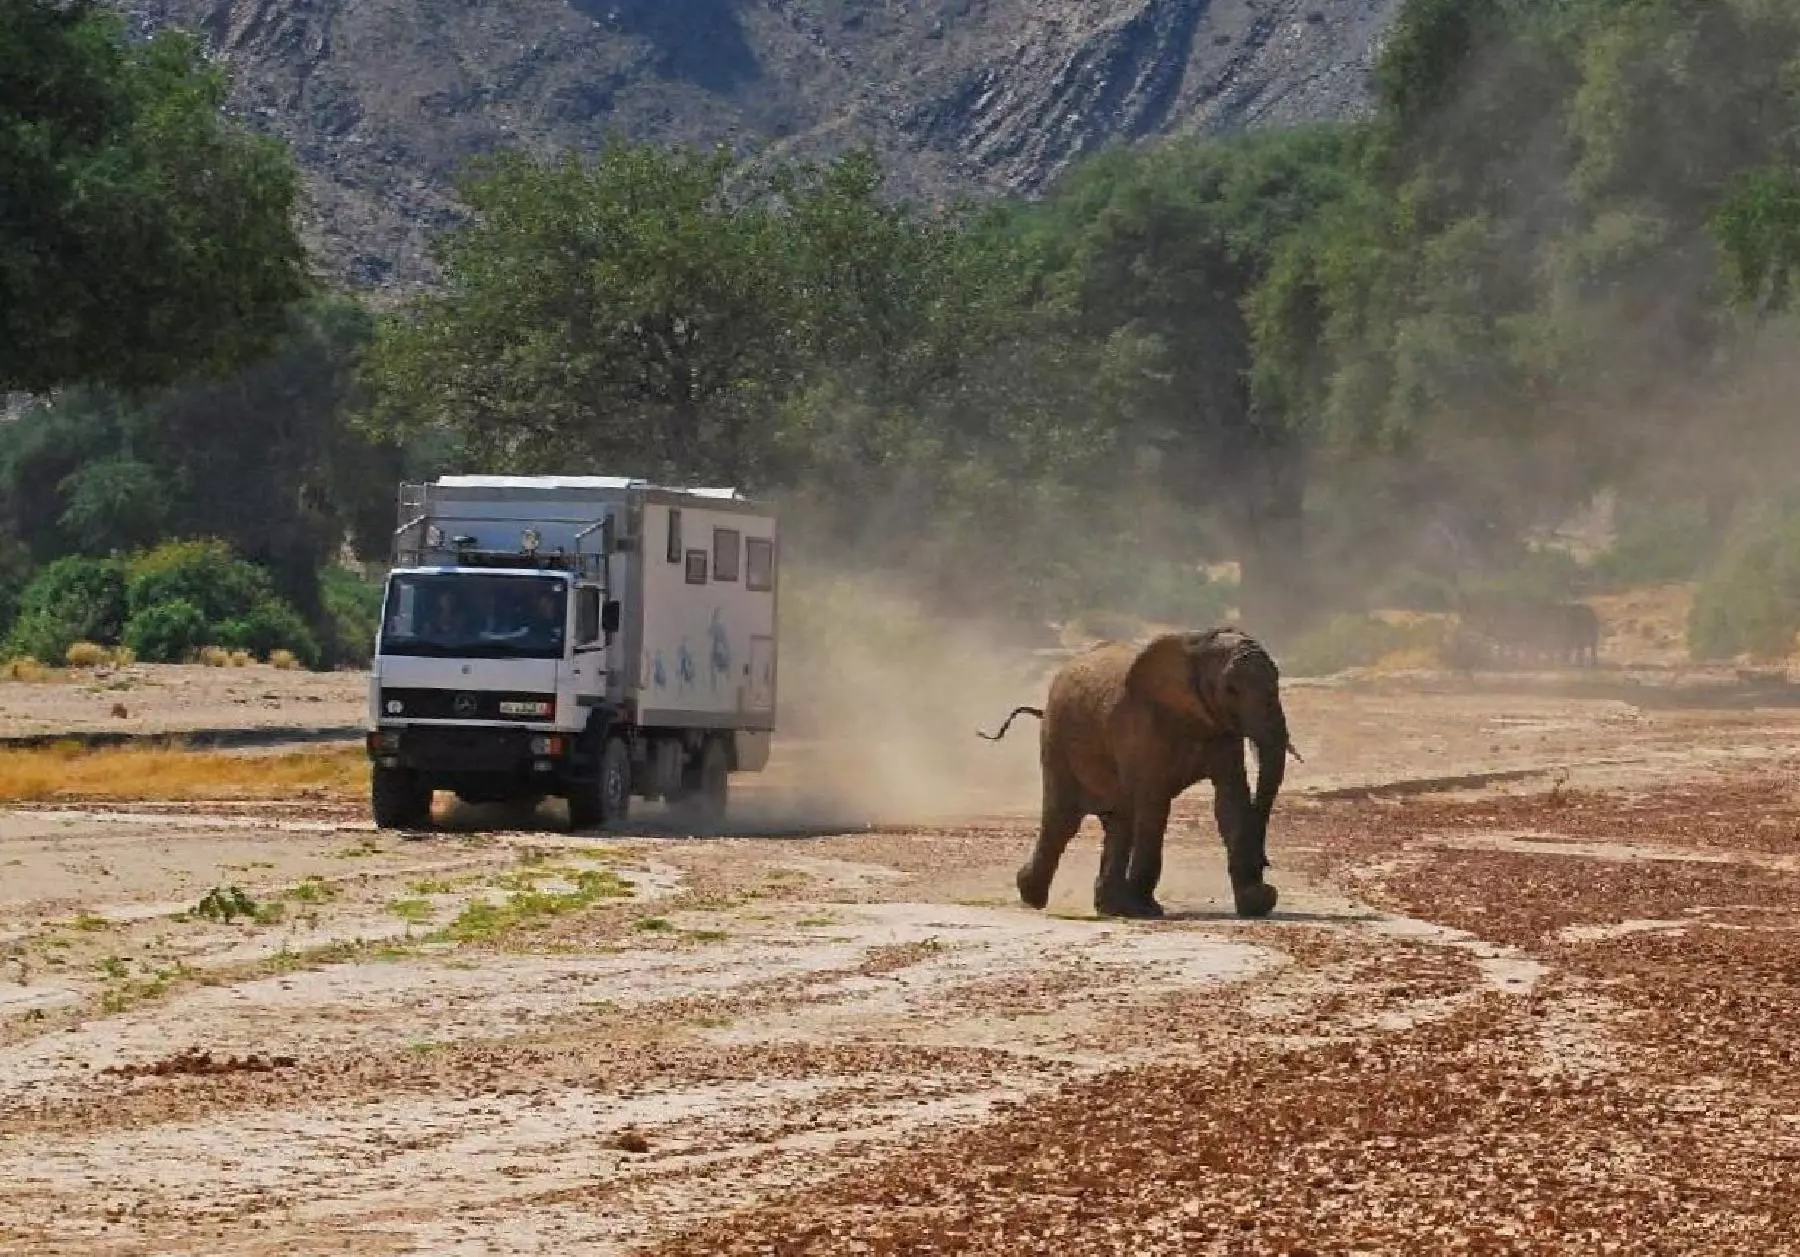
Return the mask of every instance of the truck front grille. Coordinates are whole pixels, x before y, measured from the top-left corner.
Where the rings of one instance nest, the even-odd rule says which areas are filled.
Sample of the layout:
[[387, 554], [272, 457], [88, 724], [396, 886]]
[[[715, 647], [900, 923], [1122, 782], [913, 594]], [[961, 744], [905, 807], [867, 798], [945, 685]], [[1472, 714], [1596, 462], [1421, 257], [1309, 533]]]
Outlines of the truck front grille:
[[415, 726], [403, 732], [400, 745], [402, 758], [406, 766], [440, 772], [494, 772], [507, 773], [522, 770], [530, 760], [530, 732], [526, 730], [429, 726]]
[[[410, 719], [542, 722], [552, 719], [555, 709], [555, 695], [545, 693], [417, 688], [382, 688], [378, 713], [384, 718]], [[520, 714], [521, 708], [503, 708], [503, 704], [549, 704], [548, 714]]]

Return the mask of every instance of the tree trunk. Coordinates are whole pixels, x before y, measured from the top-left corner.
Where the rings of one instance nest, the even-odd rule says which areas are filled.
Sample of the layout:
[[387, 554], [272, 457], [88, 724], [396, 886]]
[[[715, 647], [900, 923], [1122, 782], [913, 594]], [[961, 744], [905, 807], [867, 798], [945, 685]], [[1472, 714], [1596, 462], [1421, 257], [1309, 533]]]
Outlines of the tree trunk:
[[1306, 544], [1304, 516], [1306, 469], [1303, 447], [1285, 433], [1258, 431], [1238, 464], [1243, 468], [1243, 496], [1239, 508], [1240, 605], [1242, 627], [1270, 644], [1290, 639], [1303, 628], [1314, 610]]

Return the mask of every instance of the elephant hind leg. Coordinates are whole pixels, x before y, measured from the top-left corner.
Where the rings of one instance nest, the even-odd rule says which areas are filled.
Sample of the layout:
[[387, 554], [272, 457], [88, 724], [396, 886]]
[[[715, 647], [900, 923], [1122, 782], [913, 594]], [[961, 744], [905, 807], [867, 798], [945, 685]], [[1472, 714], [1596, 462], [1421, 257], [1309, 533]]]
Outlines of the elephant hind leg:
[[1169, 809], [1167, 800], [1142, 800], [1105, 818], [1105, 840], [1094, 890], [1094, 904], [1097, 915], [1137, 918], [1161, 917], [1164, 911], [1154, 897], [1155, 879], [1160, 877], [1162, 840]]
[[1079, 829], [1087, 810], [1082, 804], [1078, 792], [1046, 775], [1039, 833], [1031, 855], [1016, 873], [1016, 885], [1021, 899], [1027, 906], [1041, 910], [1047, 905], [1051, 885], [1066, 848]]

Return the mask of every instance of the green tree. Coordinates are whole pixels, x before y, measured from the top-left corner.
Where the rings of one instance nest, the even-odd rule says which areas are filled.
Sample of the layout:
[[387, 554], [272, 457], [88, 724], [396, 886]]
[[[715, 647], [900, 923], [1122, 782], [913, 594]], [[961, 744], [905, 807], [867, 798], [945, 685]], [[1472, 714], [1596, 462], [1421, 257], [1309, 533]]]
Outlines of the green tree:
[[298, 609], [324, 642], [335, 642], [316, 584], [320, 568], [335, 561], [347, 538], [360, 555], [385, 559], [393, 521], [393, 491], [406, 462], [398, 446], [371, 440], [347, 420], [357, 401], [356, 364], [372, 329], [369, 315], [352, 299], [334, 297], [311, 300], [289, 310], [287, 330], [271, 354], [228, 379], [187, 385], [138, 402], [97, 388], [74, 389], [36, 406], [0, 431], [0, 521], [39, 564], [71, 552], [98, 554], [138, 550], [170, 537], [214, 536], [273, 575], [275, 593]]
[[459, 187], [473, 219], [433, 243], [445, 276], [442, 292], [419, 300], [385, 326], [368, 363], [381, 430], [404, 436], [441, 423], [456, 431], [468, 456], [488, 466], [604, 465], [648, 475], [742, 476], [754, 462], [748, 431], [787, 381], [794, 352], [793, 311], [781, 277], [783, 232], [771, 206], [733, 203], [730, 156], [612, 143], [590, 163], [572, 156], [548, 165], [511, 153], [478, 163]]
[[1180, 142], [1109, 154], [1087, 164], [1055, 191], [1035, 225], [1047, 243], [1050, 290], [1093, 344], [1129, 336], [1138, 358], [1131, 416], [1116, 438], [1129, 463], [1118, 474], [1148, 476], [1148, 485], [1188, 505], [1196, 530], [1172, 543], [1193, 545], [1205, 523], [1222, 534], [1244, 561], [1246, 616], [1266, 633], [1287, 632], [1307, 610], [1306, 566], [1301, 528], [1306, 481], [1304, 434], [1293, 417], [1254, 392], [1256, 340], [1249, 304], [1280, 258], [1284, 240], [1351, 192], [1356, 180], [1357, 134], [1340, 128], [1316, 128], [1218, 143]]
[[226, 369], [262, 352], [281, 333], [286, 307], [310, 288], [304, 252], [296, 230], [297, 177], [282, 147], [228, 124], [221, 111], [228, 87], [222, 70], [205, 61], [196, 40], [173, 32], [142, 41], [129, 39], [122, 19], [94, 0], [0, 0], [0, 299], [0, 390], [47, 391], [81, 380], [145, 391], [195, 374]]

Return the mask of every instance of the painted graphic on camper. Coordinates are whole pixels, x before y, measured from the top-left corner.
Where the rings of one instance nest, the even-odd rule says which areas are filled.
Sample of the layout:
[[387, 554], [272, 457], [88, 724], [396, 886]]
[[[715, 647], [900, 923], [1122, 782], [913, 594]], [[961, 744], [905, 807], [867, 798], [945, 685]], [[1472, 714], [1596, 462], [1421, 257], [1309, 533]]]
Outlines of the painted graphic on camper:
[[721, 610], [715, 606], [708, 631], [711, 642], [710, 662], [711, 666], [710, 684], [713, 691], [717, 691], [721, 677], [729, 678], [732, 654], [728, 634], [721, 620]]
[[654, 688], [658, 690], [666, 690], [668, 682], [667, 669], [662, 651], [659, 649], [654, 653], [651, 671]]
[[678, 688], [683, 694], [693, 688], [697, 677], [696, 663], [687, 640], [684, 636], [679, 647], [677, 664]]

